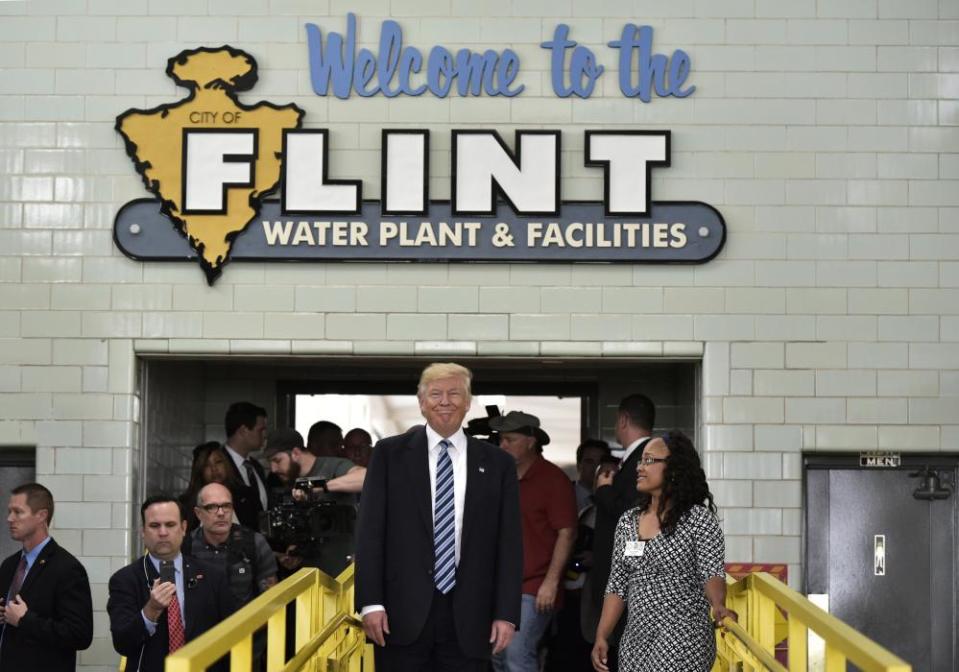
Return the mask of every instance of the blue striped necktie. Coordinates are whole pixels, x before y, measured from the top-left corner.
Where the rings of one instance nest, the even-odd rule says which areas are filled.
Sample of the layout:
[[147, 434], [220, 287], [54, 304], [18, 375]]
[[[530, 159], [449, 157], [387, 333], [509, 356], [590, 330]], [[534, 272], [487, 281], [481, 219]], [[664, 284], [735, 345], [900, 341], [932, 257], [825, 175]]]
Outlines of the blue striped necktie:
[[434, 584], [441, 593], [446, 594], [454, 587], [456, 581], [455, 572], [455, 517], [453, 467], [448, 450], [453, 445], [448, 441], [443, 439], [440, 443], [440, 450], [437, 461], [434, 509]]

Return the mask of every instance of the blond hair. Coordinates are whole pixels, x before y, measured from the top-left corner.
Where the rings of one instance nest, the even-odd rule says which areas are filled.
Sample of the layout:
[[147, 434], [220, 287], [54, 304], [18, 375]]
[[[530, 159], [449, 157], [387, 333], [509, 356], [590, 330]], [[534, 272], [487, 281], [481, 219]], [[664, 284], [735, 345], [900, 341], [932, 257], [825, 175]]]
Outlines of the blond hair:
[[471, 396], [471, 384], [472, 374], [470, 370], [456, 363], [433, 363], [426, 367], [423, 371], [420, 378], [417, 391], [417, 395], [421, 397], [425, 394], [426, 389], [429, 384], [437, 380], [455, 377], [462, 378], [464, 382], [468, 400]]

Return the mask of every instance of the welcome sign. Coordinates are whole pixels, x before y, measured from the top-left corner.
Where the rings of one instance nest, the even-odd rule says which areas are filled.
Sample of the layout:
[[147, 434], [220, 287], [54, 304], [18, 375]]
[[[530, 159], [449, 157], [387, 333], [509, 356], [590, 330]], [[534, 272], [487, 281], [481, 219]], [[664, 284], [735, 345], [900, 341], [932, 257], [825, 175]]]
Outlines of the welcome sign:
[[[561, 131], [516, 131], [512, 151], [497, 131], [484, 129], [452, 130], [451, 200], [435, 201], [428, 196], [430, 132], [421, 128], [381, 130], [381, 201], [363, 200], [361, 181], [333, 179], [329, 156], [331, 138], [327, 128], [303, 128], [305, 112], [294, 104], [242, 103], [237, 94], [253, 87], [257, 79], [255, 58], [243, 51], [227, 46], [187, 50], [168, 60], [167, 74], [190, 92], [186, 98], [148, 110], [128, 110], [117, 118], [116, 128], [153, 199], [140, 199], [123, 206], [115, 219], [115, 243], [126, 255], [141, 260], [197, 260], [212, 285], [229, 260], [350, 260], [642, 262], [704, 262], [717, 254], [726, 240], [722, 216], [708, 204], [694, 202], [652, 202], [650, 195], [651, 170], [669, 165], [670, 131], [586, 129], [583, 162], [604, 176], [603, 202], [564, 202], [561, 195]], [[371, 72], [353, 62], [353, 74]]]
[[[461, 96], [498, 95], [512, 97], [522, 93], [524, 85], [514, 83], [520, 72], [520, 58], [511, 48], [498, 52], [488, 49], [481, 53], [462, 48], [455, 53], [439, 45], [432, 47], [426, 55], [414, 46], [404, 46], [402, 28], [393, 20], [383, 21], [377, 53], [365, 48], [357, 49], [356, 16], [348, 13], [346, 35], [330, 32], [325, 41], [321, 29], [314, 24], [306, 24], [312, 88], [317, 95], [325, 96], [331, 91], [339, 98], [348, 98], [352, 92], [365, 97], [381, 93], [387, 97], [406, 95], [418, 96], [428, 92], [442, 98], [454, 92]], [[619, 88], [623, 95], [650, 102], [652, 95], [685, 97], [696, 91], [694, 86], [684, 87], [691, 68], [691, 58], [681, 49], [668, 56], [653, 52], [653, 31], [651, 27], [626, 24], [618, 38], [607, 45], [618, 53]], [[560, 23], [554, 30], [553, 39], [539, 45], [548, 51], [553, 92], [560, 97], [577, 96], [588, 99], [605, 68], [591, 49], [570, 39], [570, 26]], [[413, 78], [425, 74], [425, 81], [415, 83]]]

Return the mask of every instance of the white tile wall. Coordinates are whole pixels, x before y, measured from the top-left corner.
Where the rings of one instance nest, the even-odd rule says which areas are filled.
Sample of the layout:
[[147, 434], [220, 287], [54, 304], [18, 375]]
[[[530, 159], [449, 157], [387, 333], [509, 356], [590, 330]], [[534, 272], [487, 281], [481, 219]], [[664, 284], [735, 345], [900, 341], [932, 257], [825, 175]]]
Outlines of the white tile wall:
[[[92, 0], [0, 3], [0, 309], [0, 444], [37, 442], [39, 478], [48, 478], [68, 506], [58, 508], [57, 534], [80, 554], [96, 581], [97, 639], [80, 660], [88, 672], [115, 664], [102, 612], [105, 580], [129, 553], [130, 453], [136, 448], [135, 351], [183, 354], [315, 354], [660, 357], [703, 357], [702, 449], [723, 512], [730, 558], [789, 563], [793, 581], [799, 580], [801, 450], [850, 451], [881, 448], [923, 452], [954, 451], [959, 443], [959, 229], [959, 14], [952, 3], [933, 0], [788, 0], [547, 2], [436, 0], [376, 0], [359, 9], [342, 0]], [[125, 258], [112, 248], [112, 219], [123, 202], [146, 195], [112, 126], [121, 111], [174, 100], [184, 94], [163, 73], [166, 60], [186, 45], [233, 42], [257, 56], [261, 80], [248, 99], [295, 100], [309, 111], [308, 123], [332, 129], [338, 173], [363, 180], [367, 196], [379, 193], [379, 129], [396, 123], [429, 127], [433, 133], [433, 197], [448, 196], [449, 127], [495, 127], [509, 138], [517, 126], [564, 130], [564, 195], [599, 199], [603, 184], [581, 155], [583, 128], [671, 128], [674, 167], [653, 171], [653, 198], [708, 201], [723, 213], [730, 231], [724, 253], [704, 266], [432, 265], [379, 264], [231, 265], [211, 289], [193, 264], [143, 264]], [[411, 44], [510, 45], [521, 54], [526, 92], [517, 98], [325, 100], [311, 94], [301, 29], [305, 20], [342, 31], [346, 11], [359, 11], [361, 35], [372, 42], [382, 17], [396, 17]], [[693, 97], [646, 105], [621, 98], [606, 43], [637, 16], [655, 27], [658, 49], [683, 47], [692, 55]], [[552, 97], [540, 42], [563, 20], [573, 25], [573, 38], [592, 47], [609, 68], [590, 102]]]

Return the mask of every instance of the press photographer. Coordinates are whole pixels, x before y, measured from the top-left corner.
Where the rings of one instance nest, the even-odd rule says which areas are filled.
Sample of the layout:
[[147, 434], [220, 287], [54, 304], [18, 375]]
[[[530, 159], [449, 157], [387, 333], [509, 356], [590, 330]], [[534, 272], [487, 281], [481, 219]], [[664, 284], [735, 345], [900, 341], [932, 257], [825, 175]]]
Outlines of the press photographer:
[[[276, 550], [278, 563], [288, 574], [303, 566], [318, 567], [331, 576], [337, 576], [352, 559], [354, 547], [354, 532], [357, 495], [362, 489], [366, 470], [343, 458], [317, 455], [306, 448], [302, 437], [295, 429], [284, 428], [275, 430], [268, 436], [266, 452], [272, 476], [282, 485], [275, 491], [274, 503], [264, 517], [261, 529]], [[298, 479], [308, 479], [312, 484], [296, 486]]]
[[221, 567], [227, 576], [237, 607], [242, 607], [277, 582], [277, 565], [268, 543], [261, 534], [232, 522], [234, 509], [232, 495], [226, 487], [218, 483], [209, 483], [198, 492], [195, 510], [201, 526], [185, 536], [181, 550], [186, 555], [190, 555], [210, 564]]

